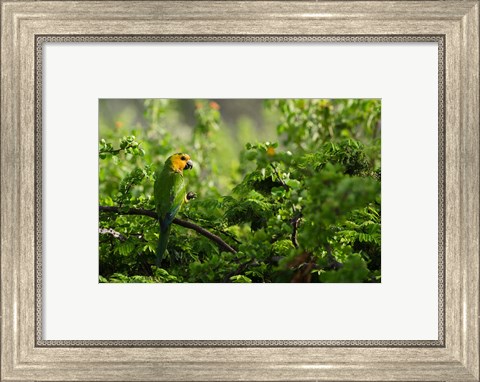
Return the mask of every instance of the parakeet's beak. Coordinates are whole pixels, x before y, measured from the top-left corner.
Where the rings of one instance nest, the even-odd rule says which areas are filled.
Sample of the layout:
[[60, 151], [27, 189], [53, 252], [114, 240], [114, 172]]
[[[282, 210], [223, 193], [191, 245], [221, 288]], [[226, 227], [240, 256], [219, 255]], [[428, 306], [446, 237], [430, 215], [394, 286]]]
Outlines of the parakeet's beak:
[[193, 162], [190, 160], [188, 160], [185, 166], [185, 169], [192, 169], [193, 167]]

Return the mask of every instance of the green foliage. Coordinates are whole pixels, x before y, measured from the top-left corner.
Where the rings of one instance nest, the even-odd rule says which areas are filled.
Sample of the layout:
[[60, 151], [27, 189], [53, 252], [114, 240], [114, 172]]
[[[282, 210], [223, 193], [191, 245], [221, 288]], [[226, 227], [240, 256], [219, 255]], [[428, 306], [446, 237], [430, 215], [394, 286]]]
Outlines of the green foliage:
[[[163, 100], [144, 100], [142, 124], [137, 125], [122, 123], [100, 125], [99, 170], [100, 205], [119, 207], [119, 213], [101, 212], [99, 221], [100, 263], [99, 282], [247, 282], [381, 282], [380, 120], [381, 109], [379, 100], [333, 100], [290, 99], [263, 101], [264, 123], [270, 127], [271, 141], [257, 141], [246, 133], [245, 126], [254, 126], [243, 117], [233, 129], [222, 118], [222, 102], [199, 100], [194, 102]], [[148, 216], [127, 214], [131, 208], [153, 210], [153, 186], [155, 170], [174, 152], [186, 152], [193, 158], [194, 169], [185, 173], [187, 188], [197, 194], [197, 198], [184, 205], [177, 217], [191, 221], [214, 234], [235, 249], [236, 253], [229, 252], [210, 239], [190, 229], [173, 224], [166, 255], [160, 268], [153, 266], [159, 229], [157, 221]]]

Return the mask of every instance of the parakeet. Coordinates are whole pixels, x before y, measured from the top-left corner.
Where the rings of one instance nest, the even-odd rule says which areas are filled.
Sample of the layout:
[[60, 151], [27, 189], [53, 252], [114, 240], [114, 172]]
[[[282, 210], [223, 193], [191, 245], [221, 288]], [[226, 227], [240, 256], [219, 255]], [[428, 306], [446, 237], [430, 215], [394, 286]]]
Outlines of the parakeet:
[[186, 202], [195, 197], [194, 193], [186, 193], [186, 186], [183, 175], [183, 170], [192, 169], [193, 165], [189, 155], [182, 153], [177, 153], [170, 156], [165, 162], [164, 166], [157, 171], [154, 186], [154, 195], [156, 210], [160, 226], [160, 235], [156, 251], [156, 265], [160, 266], [164, 254], [166, 250], [172, 222], [184, 202]]

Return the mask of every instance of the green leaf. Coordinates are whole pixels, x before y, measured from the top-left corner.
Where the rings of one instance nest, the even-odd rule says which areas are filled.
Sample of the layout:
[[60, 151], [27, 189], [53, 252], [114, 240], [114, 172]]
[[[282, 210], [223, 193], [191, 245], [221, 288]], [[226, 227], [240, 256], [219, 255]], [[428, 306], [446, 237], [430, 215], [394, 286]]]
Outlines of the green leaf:
[[235, 283], [251, 283], [252, 281], [250, 278], [244, 275], [235, 275], [230, 277], [230, 280]]

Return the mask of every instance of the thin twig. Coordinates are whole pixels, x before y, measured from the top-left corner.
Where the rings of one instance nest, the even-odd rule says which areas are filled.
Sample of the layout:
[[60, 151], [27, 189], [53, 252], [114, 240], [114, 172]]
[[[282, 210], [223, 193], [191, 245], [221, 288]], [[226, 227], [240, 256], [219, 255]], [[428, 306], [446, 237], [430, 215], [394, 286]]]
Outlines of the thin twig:
[[[294, 216], [291, 220], [290, 222], [292, 226], [292, 231], [291, 240], [295, 248], [298, 248], [299, 245], [297, 236], [299, 224], [302, 217], [302, 213], [298, 211], [294, 203], [292, 201], [292, 211]], [[288, 193], [289, 189], [290, 191], [290, 186], [287, 185], [281, 177], [276, 167], [273, 163], [270, 163], [271, 167], [272, 167], [277, 178]]]
[[[200, 234], [206, 237], [212, 241], [218, 244], [224, 251], [234, 253], [238, 252], [218, 236], [203, 228], [199, 226], [194, 223], [177, 218], [173, 218], [173, 223], [180, 226], [194, 230]], [[151, 210], [130, 208], [130, 209], [124, 211], [118, 207], [114, 206], [99, 206], [99, 212], [107, 212], [125, 215], [137, 215], [150, 217], [158, 220], [157, 212]]]
[[253, 265], [258, 265], [258, 263], [256, 259], [254, 258], [247, 262], [242, 264], [235, 270], [231, 272], [230, 272], [224, 277], [223, 282], [226, 283], [231, 282], [230, 278], [233, 276], [235, 276], [241, 274], [248, 266]]
[[285, 188], [287, 192], [290, 188], [284, 181], [281, 177], [277, 169], [273, 163], [270, 163], [270, 164], [273, 169], [275, 173], [277, 178], [284, 188]]

